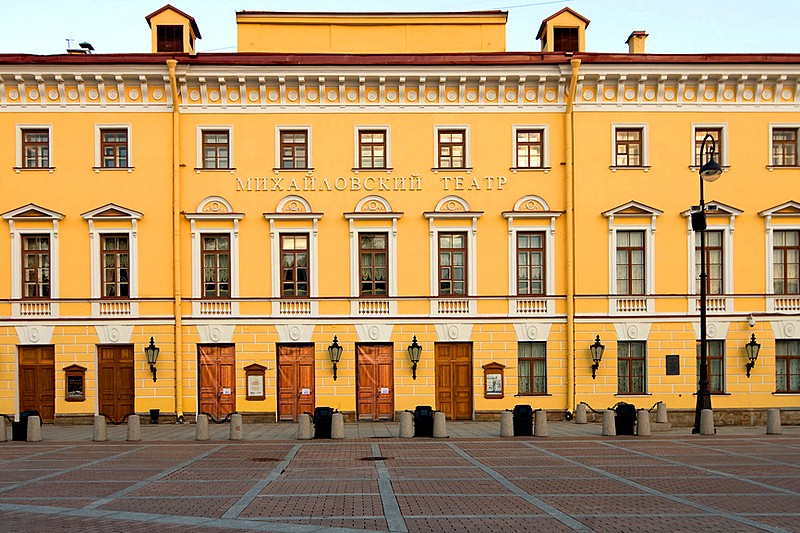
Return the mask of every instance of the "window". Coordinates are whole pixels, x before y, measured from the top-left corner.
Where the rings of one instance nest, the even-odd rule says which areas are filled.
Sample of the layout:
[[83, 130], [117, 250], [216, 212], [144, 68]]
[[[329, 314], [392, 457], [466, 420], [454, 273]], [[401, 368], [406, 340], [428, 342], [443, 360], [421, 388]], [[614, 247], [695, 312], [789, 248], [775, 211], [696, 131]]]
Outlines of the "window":
[[207, 169], [230, 169], [230, 159], [229, 154], [230, 150], [229, 135], [229, 130], [204, 130], [202, 133], [202, 168]]
[[280, 133], [280, 169], [309, 169], [308, 132], [305, 130], [282, 130]]
[[387, 134], [385, 130], [358, 130], [358, 168], [363, 169], [385, 169], [388, 167], [387, 160]]
[[772, 128], [771, 161], [771, 166], [789, 167], [798, 166], [798, 128]]
[[800, 294], [800, 230], [775, 230], [773, 234], [773, 294]]
[[156, 29], [157, 35], [157, 52], [183, 52], [183, 26], [177, 25], [158, 25]]
[[[707, 230], [704, 232], [706, 240], [705, 246], [706, 258], [706, 294], [711, 295], [720, 295], [724, 293], [724, 277], [723, 231], [717, 230]], [[701, 265], [700, 232], [695, 232], [695, 272], [697, 273], [696, 282], [696, 293], [699, 294], [700, 290], [700, 283], [699, 274], [701, 271]]]
[[617, 295], [645, 295], [645, 236], [643, 231], [617, 231], [616, 261]]
[[108, 298], [115, 298], [119, 297], [126, 298], [130, 296], [129, 285], [129, 244], [127, 235], [103, 235], [101, 241], [101, 247], [102, 296]]
[[102, 168], [125, 168], [129, 167], [128, 133], [127, 129], [102, 129], [100, 135], [101, 139], [100, 144], [102, 163]]
[[214, 235], [206, 234], [202, 236], [203, 293], [204, 298], [218, 298], [230, 296], [230, 235], [218, 234]]
[[800, 392], [800, 341], [796, 340], [776, 340], [775, 351], [776, 349], [776, 392]]
[[22, 240], [23, 244], [22, 251], [22, 274], [23, 286], [22, 297], [31, 299], [42, 298], [50, 298], [51, 294], [50, 257], [50, 235], [25, 235]]
[[518, 394], [547, 394], [546, 342], [520, 342], [518, 345]]
[[618, 394], [642, 394], [646, 393], [646, 352], [645, 342], [637, 341], [618, 341]]
[[577, 27], [553, 27], [554, 47], [554, 52], [579, 52], [579, 31]]
[[[695, 127], [694, 154], [694, 165], [699, 167], [708, 160], [708, 156], [704, 153], [701, 160], [701, 155], [702, 141], [708, 133], [715, 140], [715, 159], [720, 165], [724, 165], [723, 152], [723, 129], [720, 127]], [[711, 148], [711, 143], [706, 141], [706, 152]]]
[[545, 258], [544, 241], [545, 237], [543, 232], [517, 232], [517, 295], [541, 295], [545, 293], [545, 270], [544, 262]]
[[387, 246], [388, 236], [382, 233], [359, 233], [359, 240], [360, 296], [384, 296], [388, 294], [388, 250]]
[[517, 129], [515, 139], [516, 147], [516, 154], [515, 167], [519, 169], [542, 168], [545, 166], [543, 160], [544, 138], [544, 131], [540, 129]]
[[21, 131], [22, 139], [22, 168], [50, 168], [50, 149], [49, 145], [50, 137], [50, 133], [49, 129], [24, 129]]
[[439, 276], [439, 295], [467, 295], [467, 264], [466, 233], [446, 233], [442, 232], [438, 234]]
[[280, 238], [281, 256], [281, 297], [303, 297], [309, 295], [309, 239], [307, 234], [282, 234]]
[[444, 130], [438, 130], [438, 157], [437, 166], [440, 168], [451, 168], [462, 169], [467, 167], [466, 158], [466, 134], [465, 130]]
[[[715, 393], [724, 393], [724, 341], [718, 340], [706, 340], [706, 350], [708, 387], [710, 392]], [[699, 385], [700, 373], [700, 343], [698, 342], [696, 346], [697, 362], [697, 379]]]
[[643, 166], [643, 128], [615, 128], [615, 160], [614, 165], [621, 167], [636, 167]]

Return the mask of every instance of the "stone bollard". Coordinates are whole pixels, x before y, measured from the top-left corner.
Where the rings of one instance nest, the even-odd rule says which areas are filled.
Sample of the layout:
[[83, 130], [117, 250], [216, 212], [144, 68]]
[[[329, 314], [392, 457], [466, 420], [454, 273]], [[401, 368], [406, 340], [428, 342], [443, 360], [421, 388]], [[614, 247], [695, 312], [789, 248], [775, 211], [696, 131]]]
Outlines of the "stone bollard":
[[400, 412], [400, 438], [412, 438], [414, 433], [413, 426], [413, 413], [406, 411]]
[[232, 414], [230, 419], [229, 440], [238, 441], [243, 440], [243, 426], [242, 415], [238, 413]]
[[[94, 417], [93, 436], [93, 442], [103, 442], [107, 441], [107, 425], [105, 417], [101, 415]], [[29, 424], [28, 435], [30, 441], [30, 417], [29, 420]]]
[[709, 409], [704, 409], [701, 411], [700, 428], [700, 435], [714, 435], [715, 433], [714, 423], [713, 416], [713, 410]]
[[208, 415], [204, 414], [198, 414], [196, 418], [196, 435], [195, 440], [200, 441], [205, 441], [209, 440], [209, 422]]
[[514, 437], [513, 424], [513, 412], [506, 410], [501, 412], [500, 421], [500, 437]]
[[576, 409], [575, 418], [575, 424], [587, 424], [587, 415], [586, 404], [581, 403], [577, 405]]
[[5, 442], [8, 440], [7, 433], [7, 426], [6, 419], [4, 416], [0, 416], [0, 442]]
[[604, 411], [603, 415], [602, 436], [616, 436], [615, 415], [615, 410], [608, 409]]
[[298, 440], [309, 440], [313, 438], [312, 417], [308, 413], [303, 413], [298, 416], [298, 432], [297, 436]]
[[645, 409], [641, 409], [636, 412], [637, 422], [636, 421], [637, 429], [637, 436], [651, 436], [650, 420], [649, 411]]
[[782, 433], [781, 426], [780, 409], [767, 409], [767, 423], [766, 434], [771, 435], [779, 435]]
[[342, 413], [336, 412], [332, 414], [331, 437], [333, 439], [345, 439], [344, 421]]
[[141, 441], [141, 430], [140, 419], [139, 415], [129, 415], [127, 422], [127, 441]]
[[434, 438], [447, 438], [446, 420], [445, 413], [440, 411], [434, 412], [433, 435]]
[[547, 415], [547, 411], [540, 409], [534, 412], [534, 436], [539, 437], [548, 437]]
[[664, 424], [668, 423], [668, 420], [666, 404], [663, 402], [658, 402], [657, 407], [656, 422], [660, 424]]
[[39, 442], [42, 440], [41, 427], [41, 420], [39, 416], [29, 416], [27, 420], [27, 442]]

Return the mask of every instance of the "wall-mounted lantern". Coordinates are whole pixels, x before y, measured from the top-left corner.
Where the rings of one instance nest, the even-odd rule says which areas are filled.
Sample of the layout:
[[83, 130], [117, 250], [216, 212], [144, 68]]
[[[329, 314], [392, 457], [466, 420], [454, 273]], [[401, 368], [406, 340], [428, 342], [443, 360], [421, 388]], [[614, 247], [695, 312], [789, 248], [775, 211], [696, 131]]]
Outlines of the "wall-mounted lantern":
[[746, 374], [749, 379], [751, 371], [755, 365], [759, 352], [760, 348], [760, 344], [756, 342], [755, 334], [751, 334], [751, 340], [745, 346], [746, 353], [748, 358], [748, 362], [746, 366]]
[[340, 360], [343, 349], [338, 343], [337, 337], [335, 334], [332, 344], [328, 346], [328, 351], [330, 360], [333, 364], [333, 376], [334, 382], [337, 378], [337, 365]]
[[157, 381], [156, 370], [156, 364], [157, 360], [160, 350], [154, 343], [154, 339], [155, 338], [151, 337], [149, 345], [145, 347], [145, 352], [146, 358], [153, 376], [153, 381], [156, 382]]
[[422, 347], [418, 344], [415, 334], [412, 340], [412, 344], [409, 345], [407, 349], [410, 361], [412, 362], [412, 379], [416, 380], [416, 373], [417, 365], [420, 359], [421, 355]]
[[594, 343], [590, 347], [590, 351], [593, 363], [592, 368], [592, 378], [595, 379], [596, 377], [596, 372], [598, 369], [604, 352], [605, 346], [600, 343], [600, 339], [599, 335], [597, 335]]

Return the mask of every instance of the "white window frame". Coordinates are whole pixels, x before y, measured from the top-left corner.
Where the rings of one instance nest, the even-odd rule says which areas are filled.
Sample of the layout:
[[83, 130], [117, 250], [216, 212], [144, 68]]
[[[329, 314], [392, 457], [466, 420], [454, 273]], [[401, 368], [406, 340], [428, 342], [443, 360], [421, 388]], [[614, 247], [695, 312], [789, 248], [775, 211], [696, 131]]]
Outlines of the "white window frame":
[[[94, 135], [95, 149], [94, 166], [94, 170], [97, 174], [102, 170], [126, 170], [132, 173], [134, 165], [133, 163], [132, 136], [132, 128], [131, 124], [95, 124]], [[102, 132], [105, 130], [126, 130], [127, 134], [128, 165], [125, 167], [102, 167], [103, 156], [102, 151]]]
[[[14, 168], [16, 173], [18, 173], [23, 170], [26, 171], [33, 170], [48, 171], [52, 173], [55, 167], [55, 159], [53, 137], [53, 124], [16, 124], [16, 164]], [[48, 143], [49, 163], [49, 167], [24, 167], [23, 164], [24, 157], [22, 151], [23, 151], [22, 134], [23, 130], [29, 130], [31, 129], [48, 130]]]
[[[389, 125], [356, 125], [354, 129], [354, 160], [353, 170], [355, 173], [362, 172], [384, 172], [389, 173], [393, 170], [391, 158], [391, 129]], [[383, 131], [385, 135], [385, 156], [386, 168], [362, 168], [360, 165], [361, 161], [360, 156], [360, 134], [364, 131]]]
[[700, 166], [695, 163], [695, 140], [697, 129], [720, 129], [720, 135], [719, 146], [714, 153], [717, 158], [721, 150], [722, 158], [717, 160], [725, 172], [729, 166], [728, 133], [728, 123], [692, 123], [691, 135], [690, 158], [690, 169], [695, 170], [699, 170]]
[[[471, 137], [470, 126], [467, 124], [451, 124], [449, 125], [434, 125], [433, 159], [433, 163], [432, 167], [435, 173], [441, 172], [458, 171], [463, 171], [468, 174], [472, 172], [471, 155]], [[465, 168], [445, 168], [439, 167], [439, 135], [441, 130], [463, 130], [465, 137]]]
[[[204, 172], [228, 171], [233, 174], [235, 171], [234, 148], [234, 130], [232, 125], [209, 125], [198, 125], [196, 128], [196, 165], [195, 169], [196, 173]], [[228, 135], [228, 154], [229, 164], [228, 168], [204, 168], [203, 145], [203, 133], [206, 131], [227, 131]]]
[[[767, 312], [772, 312], [796, 314], [800, 311], [800, 295], [776, 295], [774, 291], [774, 264], [773, 259], [774, 231], [800, 231], [800, 202], [790, 201], [758, 213], [765, 219], [765, 260], [766, 280], [765, 293], [767, 297]], [[788, 221], [785, 223], [775, 224], [774, 217]]]
[[[800, 164], [800, 123], [769, 123], [768, 150], [768, 161], [767, 168], [771, 171], [775, 169], [797, 169]], [[793, 166], [780, 166], [774, 165], [774, 162], [772, 158], [773, 146], [773, 129], [795, 129], [798, 138], [797, 143], [798, 145], [797, 164]]]
[[[648, 130], [649, 128], [647, 123], [613, 123], [611, 135], [611, 163], [610, 168], [613, 172], [617, 170], [642, 170], [647, 173], [650, 167], [649, 160], [649, 135]], [[636, 166], [618, 166], [616, 162], [616, 132], [621, 129], [641, 129], [642, 133], [641, 145], [642, 151], [640, 165]]]
[[[275, 125], [275, 162], [273, 170], [276, 175], [280, 172], [310, 172], [314, 170], [313, 162], [312, 141], [312, 127], [309, 125], [284, 125]], [[305, 131], [307, 138], [307, 168], [281, 168], [281, 131], [297, 130]]]
[[[512, 163], [511, 168], [512, 173], [521, 172], [529, 172], [542, 171], [547, 174], [551, 170], [549, 154], [549, 125], [545, 124], [532, 124], [528, 125], [513, 125], [512, 130], [512, 148], [511, 159]], [[542, 130], [542, 167], [517, 167], [517, 133], [521, 130]]]

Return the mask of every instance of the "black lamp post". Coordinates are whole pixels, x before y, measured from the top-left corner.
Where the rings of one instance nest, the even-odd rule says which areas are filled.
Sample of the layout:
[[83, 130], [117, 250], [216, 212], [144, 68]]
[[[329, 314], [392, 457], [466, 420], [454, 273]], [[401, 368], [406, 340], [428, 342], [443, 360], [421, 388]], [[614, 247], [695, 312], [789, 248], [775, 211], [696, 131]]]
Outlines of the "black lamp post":
[[408, 352], [409, 358], [412, 363], [412, 379], [416, 380], [416, 374], [417, 364], [420, 359], [422, 348], [418, 343], [415, 334], [413, 337], [412, 344], [408, 346], [407, 350]]
[[335, 334], [332, 344], [328, 346], [328, 351], [330, 360], [333, 364], [333, 376], [334, 382], [337, 378], [337, 365], [340, 359], [343, 349], [338, 343], [337, 337]]
[[600, 339], [599, 335], [597, 335], [594, 343], [590, 347], [590, 351], [593, 363], [592, 368], [592, 378], [595, 379], [598, 368], [603, 355], [605, 346], [600, 343]]
[[149, 345], [145, 347], [145, 352], [146, 358], [153, 376], [153, 381], [156, 382], [157, 381], [156, 372], [156, 363], [160, 350], [154, 343], [154, 339], [155, 338], [151, 337]]
[[715, 140], [711, 134], [706, 134], [701, 143], [700, 156], [700, 163], [703, 163], [706, 141], [711, 140], [708, 160], [699, 168], [700, 184], [700, 205], [691, 212], [692, 229], [699, 233], [700, 245], [700, 367], [694, 427], [692, 433], [700, 433], [700, 422], [702, 409], [711, 409], [711, 399], [709, 388], [707, 362], [707, 307], [706, 298], [707, 288], [705, 232], [707, 225], [704, 198], [704, 181], [712, 182], [717, 180], [722, 172], [721, 165], [714, 160], [715, 148]]

